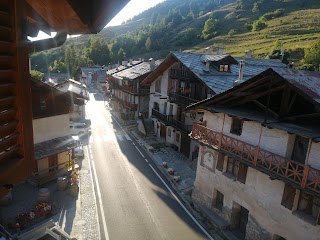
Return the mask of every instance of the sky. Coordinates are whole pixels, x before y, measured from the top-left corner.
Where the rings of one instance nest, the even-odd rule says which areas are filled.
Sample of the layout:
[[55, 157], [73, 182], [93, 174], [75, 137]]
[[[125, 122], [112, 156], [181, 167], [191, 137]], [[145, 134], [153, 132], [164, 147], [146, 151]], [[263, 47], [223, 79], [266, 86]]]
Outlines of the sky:
[[[131, 0], [111, 21], [106, 25], [109, 26], [114, 26], [121, 25], [122, 22], [127, 20], [150, 8], [156, 5], [161, 2], [163, 2], [166, 0]], [[40, 31], [37, 37], [35, 38], [28, 38], [32, 41], [34, 41], [42, 39], [49, 38], [50, 36]], [[56, 33], [52, 33], [50, 37], [54, 37]]]

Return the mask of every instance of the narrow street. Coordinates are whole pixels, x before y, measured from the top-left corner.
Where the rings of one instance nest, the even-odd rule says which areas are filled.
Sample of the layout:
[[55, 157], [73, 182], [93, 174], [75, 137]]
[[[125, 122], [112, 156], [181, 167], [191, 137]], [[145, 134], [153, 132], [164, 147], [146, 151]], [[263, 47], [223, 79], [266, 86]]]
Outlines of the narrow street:
[[88, 146], [87, 157], [91, 164], [91, 170], [94, 180], [97, 202], [101, 234], [101, 238], [114, 240], [123, 239], [137, 240], [148, 239], [208, 239], [208, 237], [182, 207], [176, 199], [170, 192], [165, 185], [165, 181], [159, 178], [161, 175], [155, 173], [156, 169], [151, 160], [130, 134], [125, 132], [117, 122], [111, 115], [108, 108], [105, 107], [103, 99], [100, 94], [90, 93], [90, 100], [86, 106], [86, 110], [87, 118], [91, 119], [91, 134]]

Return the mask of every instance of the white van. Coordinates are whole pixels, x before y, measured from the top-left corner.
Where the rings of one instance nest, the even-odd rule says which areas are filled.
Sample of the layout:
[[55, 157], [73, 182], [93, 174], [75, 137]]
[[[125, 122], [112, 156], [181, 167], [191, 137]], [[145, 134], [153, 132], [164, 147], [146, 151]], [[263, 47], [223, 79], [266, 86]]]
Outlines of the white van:
[[73, 135], [81, 135], [88, 134], [89, 130], [90, 132], [90, 127], [88, 127], [86, 123], [78, 122], [70, 122], [70, 134]]

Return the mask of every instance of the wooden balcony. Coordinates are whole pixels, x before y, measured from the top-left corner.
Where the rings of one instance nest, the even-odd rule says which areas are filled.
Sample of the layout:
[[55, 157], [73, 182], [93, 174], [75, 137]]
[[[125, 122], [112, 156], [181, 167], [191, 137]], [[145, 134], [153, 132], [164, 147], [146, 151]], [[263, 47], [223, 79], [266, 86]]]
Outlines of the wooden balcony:
[[164, 123], [168, 123], [167, 116], [167, 115], [161, 113], [157, 110], [156, 109], [152, 109], [152, 115], [158, 119], [164, 122]]
[[135, 104], [125, 101], [123, 101], [124, 106], [131, 111], [137, 111], [138, 106], [139, 105]]
[[173, 126], [181, 131], [185, 131], [183, 132], [189, 133], [191, 131], [192, 127], [191, 125], [187, 125], [184, 123], [173, 118], [175, 117], [171, 116], [168, 116], [168, 120], [169, 124]]
[[169, 72], [169, 77], [175, 79], [191, 79], [189, 80], [193, 79], [193, 75], [190, 71], [178, 68], [171, 68]]
[[169, 96], [170, 101], [176, 103], [180, 105], [187, 106], [191, 104], [196, 103], [198, 100], [193, 99], [183, 95], [180, 93], [170, 93]]
[[132, 94], [139, 95], [149, 95], [150, 93], [150, 89], [140, 88], [135, 87], [131, 85], [123, 85], [122, 88], [122, 90]]
[[241, 161], [254, 168], [274, 178], [276, 178], [286, 182], [289, 182], [296, 186], [314, 193], [320, 194], [320, 170], [313, 168], [309, 165], [305, 165], [267, 151], [262, 149], [258, 146], [255, 146], [222, 134], [198, 124], [193, 124], [192, 133], [192, 138], [215, 149]]

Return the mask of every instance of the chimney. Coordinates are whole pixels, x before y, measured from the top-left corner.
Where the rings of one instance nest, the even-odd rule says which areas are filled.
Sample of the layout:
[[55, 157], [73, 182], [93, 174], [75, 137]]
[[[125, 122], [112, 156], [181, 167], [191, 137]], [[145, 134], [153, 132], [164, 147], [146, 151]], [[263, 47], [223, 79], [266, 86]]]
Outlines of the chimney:
[[245, 62], [244, 60], [240, 60], [239, 67], [239, 75], [238, 79], [234, 82], [234, 86], [239, 84], [243, 82], [244, 66]]
[[248, 58], [252, 58], [252, 51], [250, 50], [246, 50], [245, 52], [245, 56], [243, 57]]
[[210, 47], [206, 47], [205, 50], [205, 54], [212, 54], [212, 46], [208, 46]]
[[122, 66], [127, 66], [128, 62], [129, 61], [122, 61]]
[[133, 60], [134, 59], [129, 59], [130, 66], [131, 64], [132, 66]]
[[203, 71], [208, 72], [210, 71], [210, 62], [208, 61], [206, 61], [205, 64]]
[[155, 68], [155, 60], [152, 58], [150, 58], [149, 61], [151, 71], [153, 71]]
[[224, 51], [224, 49], [223, 48], [219, 48], [217, 51], [218, 56], [219, 55], [223, 55]]

